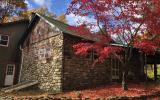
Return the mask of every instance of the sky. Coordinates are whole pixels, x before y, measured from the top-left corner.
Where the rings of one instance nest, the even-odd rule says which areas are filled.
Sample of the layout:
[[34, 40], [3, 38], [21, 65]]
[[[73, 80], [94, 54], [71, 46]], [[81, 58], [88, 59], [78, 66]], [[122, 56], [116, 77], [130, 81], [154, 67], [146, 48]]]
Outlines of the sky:
[[[62, 14], [66, 14], [64, 13], [66, 12], [68, 7], [72, 0], [25, 0], [26, 4], [27, 2], [28, 8], [28, 9], [32, 9], [41, 7], [45, 7], [48, 8], [49, 11], [56, 14], [58, 16]], [[85, 21], [89, 23], [91, 22], [96, 23], [96, 20], [92, 18], [86, 16], [86, 17], [77, 16], [73, 14], [68, 14], [70, 15], [66, 15], [66, 19], [68, 24], [71, 25], [78, 25], [82, 23], [84, 22], [82, 21]], [[98, 30], [98, 27], [93, 29], [96, 30], [94, 31]], [[80, 23], [77, 23], [78, 22]]]
[[71, 1], [72, 0], [28, 0], [24, 1], [28, 4], [28, 8], [31, 9], [35, 8], [44, 7], [49, 8], [47, 9], [51, 12], [53, 12], [57, 15], [60, 15], [66, 12], [67, 8]]
[[[28, 8], [28, 9], [32, 9], [42, 7], [48, 8], [49, 11], [57, 15], [58, 16], [62, 14], [65, 14], [67, 10], [67, 9], [70, 4], [72, 0], [25, 0], [26, 4], [27, 2]], [[93, 24], [97, 25], [96, 20], [94, 18], [86, 16], [85, 17], [77, 16], [71, 13], [72, 14], [66, 15], [67, 24], [68, 23], [70, 25], [77, 25], [75, 26], [82, 24], [84, 22], [92, 23]], [[96, 26], [92, 29], [90, 30], [92, 31], [97, 31], [100, 29]]]

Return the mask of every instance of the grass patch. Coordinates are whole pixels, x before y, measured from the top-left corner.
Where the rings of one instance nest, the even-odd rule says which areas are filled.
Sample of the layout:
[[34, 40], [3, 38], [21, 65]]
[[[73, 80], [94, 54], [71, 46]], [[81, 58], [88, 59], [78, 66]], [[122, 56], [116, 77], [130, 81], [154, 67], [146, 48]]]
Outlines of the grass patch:
[[[149, 65], [149, 66], [147, 66], [147, 74], [149, 78], [154, 79], [154, 66], [153, 65], [152, 66]], [[160, 79], [160, 65], [157, 66], [157, 74], [158, 76], [157, 77], [158, 79]], [[146, 67], [145, 67], [146, 68]], [[146, 69], [145, 70], [146, 70]]]

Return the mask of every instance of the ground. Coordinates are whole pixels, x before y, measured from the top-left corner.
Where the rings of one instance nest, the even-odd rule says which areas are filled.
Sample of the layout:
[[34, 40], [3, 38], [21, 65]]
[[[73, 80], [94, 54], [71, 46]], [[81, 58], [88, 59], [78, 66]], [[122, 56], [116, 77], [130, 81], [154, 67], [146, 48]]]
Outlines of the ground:
[[143, 95], [148, 95], [158, 92], [160, 92], [160, 85], [158, 84], [154, 84], [154, 85], [150, 83], [148, 83], [148, 85], [144, 83], [139, 84], [135, 84], [131, 83], [129, 85], [128, 83], [129, 90], [127, 91], [123, 91], [121, 87], [121, 84], [116, 84], [108, 85], [104, 86], [91, 89], [84, 90], [77, 92], [78, 91], [68, 92], [64, 93], [56, 95], [56, 96], [61, 97], [61, 96], [63, 97], [72, 96], [70, 97], [75, 97], [78, 95], [76, 94], [82, 93], [80, 94], [84, 97], [96, 98], [100, 97], [105, 98], [111, 96], [124, 96], [131, 97]]
[[[128, 84], [129, 90], [127, 91], [123, 91], [121, 87], [121, 84], [114, 83], [116, 84], [107, 84], [107, 85], [95, 88], [82, 90], [80, 91], [75, 91], [62, 93], [54, 95], [49, 93], [37, 92], [29, 91], [31, 92], [16, 92], [9, 95], [11, 95], [17, 97], [22, 97], [20, 96], [25, 97], [29, 96], [38, 97], [42, 96], [59, 97], [71, 97], [76, 98], [77, 96], [93, 98], [106, 98], [112, 96], [123, 96], [132, 97], [144, 95], [148, 95], [153, 94], [159, 92], [160, 92], [160, 84], [158, 83], [147, 83], [149, 84], [144, 83], [136, 84], [130, 83]], [[160, 97], [155, 98], [157, 99], [153, 99], [156, 100], [160, 100]]]
[[[75, 98], [79, 97], [100, 98], [104, 98], [117, 96], [120, 97], [126, 96], [127, 97], [138, 97], [144, 95], [142, 96], [151, 95], [156, 93], [160, 93], [160, 80], [157, 81], [159, 82], [153, 82], [136, 83], [129, 83], [128, 86], [129, 90], [127, 91], [123, 91], [121, 87], [121, 83], [117, 83], [107, 84], [103, 86], [99, 87], [91, 88], [93, 89], [88, 89], [77, 91], [67, 92], [58, 94], [54, 94], [43, 92], [38, 92], [33, 90], [27, 91], [21, 91], [8, 94], [9, 95], [13, 96], [17, 98], [18, 97], [37, 97], [35, 98], [42, 97], [58, 97], [56, 98], [65, 97], [70, 97]], [[147, 74], [148, 72], [148, 77], [152, 79], [154, 78], [154, 75], [153, 68], [149, 67], [146, 69], [148, 69]], [[160, 95], [159, 97], [150, 98], [147, 100], [160, 100]], [[158, 71], [158, 75], [160, 75], [160, 66], [158, 66], [157, 73]]]

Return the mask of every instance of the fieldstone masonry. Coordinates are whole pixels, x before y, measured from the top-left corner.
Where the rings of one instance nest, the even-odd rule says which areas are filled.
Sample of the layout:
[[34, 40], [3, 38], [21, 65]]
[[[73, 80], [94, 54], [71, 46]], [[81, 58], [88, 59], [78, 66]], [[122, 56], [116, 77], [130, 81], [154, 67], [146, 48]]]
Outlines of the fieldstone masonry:
[[[55, 36], [53, 35], [56, 33], [52, 33], [54, 28], [53, 28], [42, 20], [40, 20], [37, 25], [33, 31], [31, 36], [30, 39], [36, 39], [34, 40], [30, 40], [31, 42], [29, 45], [24, 48], [23, 53], [23, 60], [24, 60], [21, 73], [21, 82], [23, 82], [31, 80], [38, 80], [39, 82], [39, 86], [38, 86], [41, 90], [45, 91], [60, 92], [62, 88], [61, 86], [62, 82], [61, 81], [62, 75], [61, 71], [62, 67], [62, 50], [63, 38], [62, 34]], [[34, 37], [32, 37], [37, 35], [35, 34], [40, 35], [38, 36], [42, 38], [37, 38], [37, 39]], [[48, 36], [45, 35], [47, 34]]]

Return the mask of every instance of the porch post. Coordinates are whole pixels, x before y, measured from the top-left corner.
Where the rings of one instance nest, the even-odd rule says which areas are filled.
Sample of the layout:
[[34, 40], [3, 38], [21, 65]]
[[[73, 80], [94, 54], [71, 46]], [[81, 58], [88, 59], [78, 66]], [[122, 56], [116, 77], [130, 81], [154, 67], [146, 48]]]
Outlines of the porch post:
[[154, 63], [154, 80], [157, 81], [157, 65], [158, 64]]

